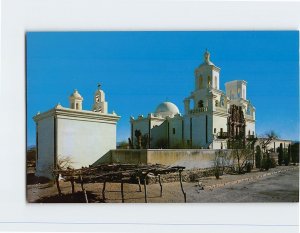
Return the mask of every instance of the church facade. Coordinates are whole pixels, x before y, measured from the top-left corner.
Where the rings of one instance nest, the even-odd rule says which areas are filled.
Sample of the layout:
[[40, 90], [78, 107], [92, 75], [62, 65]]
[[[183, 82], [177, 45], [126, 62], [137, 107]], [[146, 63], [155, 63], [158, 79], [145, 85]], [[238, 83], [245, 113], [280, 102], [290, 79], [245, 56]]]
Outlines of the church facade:
[[130, 117], [131, 129], [131, 143], [133, 147], [140, 148], [193, 148], [226, 149], [231, 147], [231, 141], [238, 137], [244, 140], [255, 137], [255, 108], [247, 98], [247, 82], [243, 80], [236, 80], [225, 83], [225, 92], [220, 89], [220, 68], [213, 64], [210, 59], [210, 54], [207, 50], [204, 54], [204, 61], [195, 69], [194, 80], [194, 90], [183, 100], [185, 113], [181, 114], [178, 108], [174, 103], [166, 102], [159, 104], [154, 113], [149, 113], [147, 117], [140, 115], [137, 119]]
[[36, 124], [36, 142], [37, 154], [36, 175], [52, 178], [52, 171], [60, 163], [68, 161], [73, 168], [79, 168], [93, 164], [99, 158], [107, 153], [112, 149], [116, 149], [116, 125], [120, 117], [113, 112], [108, 114], [108, 104], [105, 100], [105, 93], [100, 88], [100, 84], [94, 95], [94, 102], [91, 110], [83, 110], [83, 98], [76, 89], [69, 98], [70, 108], [64, 107], [58, 104], [53, 108], [48, 111], [36, 114], [33, 118]]

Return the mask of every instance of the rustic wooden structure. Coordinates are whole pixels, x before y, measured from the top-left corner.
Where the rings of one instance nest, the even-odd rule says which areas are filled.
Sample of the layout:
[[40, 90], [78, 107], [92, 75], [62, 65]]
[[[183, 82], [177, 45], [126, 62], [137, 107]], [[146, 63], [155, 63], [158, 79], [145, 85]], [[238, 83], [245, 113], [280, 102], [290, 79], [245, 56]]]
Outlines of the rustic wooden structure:
[[80, 184], [86, 203], [88, 203], [88, 198], [84, 184], [89, 183], [103, 183], [102, 190], [102, 197], [105, 202], [105, 195], [106, 183], [108, 182], [121, 184], [121, 192], [122, 202], [125, 203], [124, 192], [124, 183], [138, 184], [140, 193], [141, 191], [141, 182], [143, 183], [144, 189], [144, 193], [145, 203], [147, 203], [147, 178], [152, 177], [157, 178], [160, 186], [160, 197], [162, 197], [163, 190], [161, 180], [161, 175], [165, 174], [179, 172], [179, 179], [181, 187], [181, 190], [184, 196], [184, 202], [186, 202], [186, 194], [184, 191], [182, 181], [182, 171], [186, 168], [179, 166], [168, 167], [160, 165], [145, 165], [123, 164], [107, 164], [91, 167], [84, 167], [80, 169], [54, 170], [54, 174], [56, 178], [56, 184], [59, 196], [63, 194], [62, 193], [59, 184], [59, 177], [61, 176], [65, 182], [70, 182], [72, 189], [72, 194], [76, 193], [74, 183]]

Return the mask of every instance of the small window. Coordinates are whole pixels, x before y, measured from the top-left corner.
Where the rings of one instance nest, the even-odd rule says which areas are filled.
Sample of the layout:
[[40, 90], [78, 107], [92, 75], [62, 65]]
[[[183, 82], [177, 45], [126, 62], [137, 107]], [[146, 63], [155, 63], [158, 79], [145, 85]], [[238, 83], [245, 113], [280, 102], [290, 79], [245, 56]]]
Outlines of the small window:
[[218, 107], [219, 105], [219, 101], [217, 99], [215, 102], [215, 106]]
[[248, 134], [250, 137], [250, 131], [249, 129]]
[[200, 90], [203, 86], [203, 79], [202, 75], [200, 75], [199, 82], [199, 88]]
[[79, 109], [79, 105], [80, 104], [76, 103], [76, 109]]
[[202, 108], [203, 106], [203, 100], [200, 100], [198, 103], [198, 108]]
[[216, 133], [216, 128], [214, 128], [214, 133]]
[[173, 128], [173, 134], [175, 134], [175, 128]]
[[223, 128], [220, 128], [221, 135], [223, 132]]

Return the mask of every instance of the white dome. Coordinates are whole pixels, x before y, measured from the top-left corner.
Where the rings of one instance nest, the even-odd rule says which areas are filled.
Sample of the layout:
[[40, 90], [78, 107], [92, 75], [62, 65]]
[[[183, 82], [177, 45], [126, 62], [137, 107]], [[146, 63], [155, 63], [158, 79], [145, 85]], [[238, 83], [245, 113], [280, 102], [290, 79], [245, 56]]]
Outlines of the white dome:
[[82, 97], [77, 90], [76, 88], [72, 94], [71, 94], [70, 98], [78, 99], [82, 99], [80, 100], [84, 99]]
[[171, 117], [177, 114], [179, 114], [179, 110], [177, 106], [174, 104], [170, 102], [164, 102], [160, 104], [159, 104], [156, 109], [155, 112], [156, 114], [161, 116], [163, 117], [167, 117], [167, 116]]

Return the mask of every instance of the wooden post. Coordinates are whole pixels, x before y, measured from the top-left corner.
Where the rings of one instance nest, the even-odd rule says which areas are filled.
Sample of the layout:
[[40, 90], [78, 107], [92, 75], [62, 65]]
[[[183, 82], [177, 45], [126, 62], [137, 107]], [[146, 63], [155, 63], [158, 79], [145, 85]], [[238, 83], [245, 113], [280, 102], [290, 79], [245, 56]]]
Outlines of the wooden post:
[[124, 187], [123, 179], [121, 179], [121, 193], [122, 199], [122, 203], [124, 203], [124, 194], [123, 185]]
[[138, 175], [137, 179], [139, 187], [139, 192], [143, 191], [141, 189], [140, 177]]
[[162, 197], [162, 187], [160, 173], [158, 176], [160, 188], [160, 197]]
[[144, 178], [144, 191], [145, 199], [145, 203], [147, 203], [147, 193], [146, 180], [146, 175]]
[[106, 181], [104, 181], [103, 183], [102, 194], [103, 200], [104, 202], [106, 198], [105, 195]]
[[182, 181], [182, 175], [181, 174], [182, 170], [179, 170], [179, 174], [181, 189], [184, 196], [184, 201], [186, 204], [186, 193], [184, 191]]
[[56, 184], [58, 192], [58, 195], [61, 196], [62, 194], [59, 183], [59, 175], [58, 173], [55, 177]]
[[84, 194], [85, 202], [88, 203], [88, 200], [86, 190], [84, 189], [82, 176], [80, 176], [81, 183], [81, 187]]

